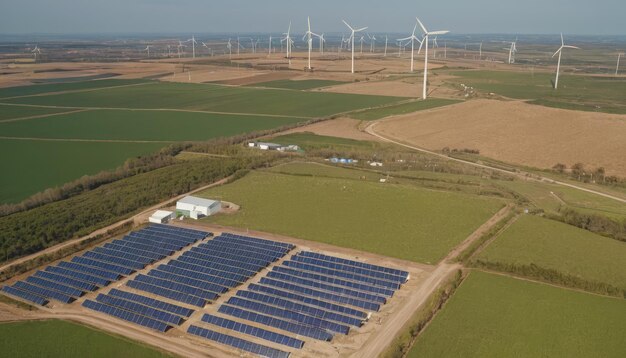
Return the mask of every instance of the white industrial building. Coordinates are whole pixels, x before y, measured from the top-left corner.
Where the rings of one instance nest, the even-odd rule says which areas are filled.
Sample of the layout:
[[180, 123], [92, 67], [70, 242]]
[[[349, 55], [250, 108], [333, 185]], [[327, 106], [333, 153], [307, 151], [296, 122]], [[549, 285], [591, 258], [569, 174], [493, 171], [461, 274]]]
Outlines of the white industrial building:
[[151, 223], [156, 223], [163, 224], [168, 222], [174, 217], [174, 213], [170, 211], [161, 210], [157, 210], [150, 216], [149, 221]]
[[220, 201], [213, 200], [190, 196], [187, 196], [180, 200], [176, 202], [176, 210], [177, 214], [196, 219], [203, 216], [210, 216], [217, 213], [221, 211], [222, 205]]

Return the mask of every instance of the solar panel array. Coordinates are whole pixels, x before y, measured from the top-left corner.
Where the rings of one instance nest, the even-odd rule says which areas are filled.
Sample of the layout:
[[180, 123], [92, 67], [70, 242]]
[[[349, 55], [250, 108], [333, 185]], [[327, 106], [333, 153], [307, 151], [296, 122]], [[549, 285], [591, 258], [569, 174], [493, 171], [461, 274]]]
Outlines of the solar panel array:
[[378, 311], [387, 301], [409, 278], [409, 272], [306, 251], [297, 254], [273, 269], [257, 283], [250, 284], [247, 289], [238, 291], [236, 295], [228, 299], [217, 311], [222, 314], [253, 322], [314, 339], [330, 341], [337, 334], [347, 335], [351, 329], [362, 326], [368, 319], [371, 311]]
[[295, 247], [293, 245], [233, 234], [225, 233], [207, 242], [202, 243], [185, 252], [178, 258], [151, 270], [145, 275], [139, 275], [126, 283], [129, 287], [195, 306], [202, 307], [214, 301], [231, 289], [243, 283], [262, 269], [283, 257]]
[[257, 354], [264, 357], [281, 358], [288, 358], [291, 353], [282, 351], [276, 349], [251, 342], [235, 337], [192, 325], [188, 328], [188, 333], [195, 335], [217, 342], [239, 349]]
[[54, 266], [49, 266], [22, 281], [18, 281], [11, 286], [3, 286], [2, 292], [39, 305], [44, 305], [52, 300], [64, 303], [70, 303], [89, 292], [96, 290], [146, 267], [148, 265], [163, 259], [177, 251], [209, 236], [207, 232], [169, 226], [165, 225], [155, 224], [129, 234], [123, 238], [102, 245], [73, 258], [69, 261], [63, 261]]

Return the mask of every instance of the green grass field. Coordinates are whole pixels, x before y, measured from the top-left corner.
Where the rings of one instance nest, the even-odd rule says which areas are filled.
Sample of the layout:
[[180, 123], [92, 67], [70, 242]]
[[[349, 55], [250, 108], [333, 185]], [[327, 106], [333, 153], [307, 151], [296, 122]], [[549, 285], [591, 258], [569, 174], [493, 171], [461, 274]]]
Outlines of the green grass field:
[[13, 119], [23, 118], [27, 117], [53, 114], [58, 113], [67, 112], [70, 110], [64, 109], [32, 107], [14, 106], [8, 105], [0, 105], [0, 123], [4, 120]]
[[534, 264], [540, 267], [554, 270], [591, 281], [607, 283], [620, 288], [626, 289], [626, 271], [623, 264], [626, 263], [626, 243], [594, 234], [588, 231], [555, 221], [535, 216], [526, 215], [521, 217], [505, 231], [479, 255], [478, 259], [485, 261], [521, 265], [529, 265]]
[[173, 356], [125, 338], [116, 336], [85, 326], [61, 320], [47, 320], [45, 321], [35, 321], [4, 323], [0, 323], [0, 344], [2, 356], [14, 358], [36, 358], [45, 357], [82, 358], [86, 357], [95, 358], [140, 358], [169, 357]]
[[221, 137], [227, 137], [243, 133], [275, 128], [304, 121], [298, 118], [254, 116], [167, 111], [95, 110], [0, 124], [0, 136], [35, 138], [119, 140], [174, 141], [198, 141]]
[[310, 80], [280, 80], [258, 83], [253, 84], [248, 86], [252, 87], [256, 87], [277, 88], [282, 89], [305, 90], [309, 90], [313, 89], [338, 85], [346, 83], [346, 82], [327, 80], [322, 80], [312, 79]]
[[0, 151], [3, 155], [2, 168], [4, 175], [0, 175], [0, 203], [15, 203], [47, 188], [61, 185], [85, 175], [94, 174], [107, 169], [113, 169], [121, 165], [129, 158], [147, 154], [155, 151], [164, 146], [162, 143], [124, 143], [78, 142], [0, 139]]
[[546, 285], [476, 271], [471, 273], [447, 304], [420, 336], [409, 353], [409, 358], [472, 357], [561, 357], [565, 358], [578, 357], [623, 357], [626, 350], [626, 341], [622, 335], [626, 330], [626, 301], [562, 289]]
[[9, 87], [0, 89], [0, 100], [11, 97], [22, 96], [27, 96], [58, 92], [69, 91], [89, 90], [94, 89], [116, 86], [122, 86], [149, 82], [145, 80], [136, 80], [132, 79], [128, 80], [118, 79], [106, 79], [102, 80], [98, 80], [77, 82], [46, 84], [31, 85], [27, 86]]
[[559, 80], [559, 89], [555, 91], [551, 82], [555, 77], [555, 73], [538, 73], [532, 74], [529, 70], [525, 72], [487, 71], [455, 71], [451, 74], [461, 77], [454, 82], [466, 84], [486, 93], [492, 92], [507, 97], [518, 99], [536, 100], [535, 103], [548, 106], [569, 109], [626, 114], [626, 104], [623, 99], [626, 92], [626, 79], [610, 77], [569, 75], [562, 73]]
[[[438, 192], [407, 185], [390, 185], [351, 179], [299, 176], [256, 171], [233, 183], [202, 192], [199, 196], [222, 199], [241, 205], [241, 211], [233, 215], [222, 215], [205, 219], [210, 222], [226, 225], [278, 233], [291, 236], [423, 263], [436, 263], [504, 205], [502, 201], [450, 192]], [[337, 169], [346, 171], [346, 175], [356, 175], [346, 169]]]
[[432, 98], [425, 101], [420, 100], [411, 102], [388, 106], [380, 108], [375, 108], [350, 114], [350, 117], [355, 119], [371, 121], [372, 120], [376, 120], [395, 115], [400, 115], [435, 108], [449, 105], [461, 102], [460, 101], [445, 99]]
[[183, 109], [213, 111], [231, 113], [243, 113], [292, 116], [313, 118], [328, 116], [333, 114], [389, 104], [402, 100], [395, 97], [343, 94], [320, 92], [290, 91], [241, 87], [233, 87], [209, 84], [157, 83], [151, 82], [144, 85], [62, 94], [18, 98], [7, 101], [14, 103], [72, 107], [164, 109]]

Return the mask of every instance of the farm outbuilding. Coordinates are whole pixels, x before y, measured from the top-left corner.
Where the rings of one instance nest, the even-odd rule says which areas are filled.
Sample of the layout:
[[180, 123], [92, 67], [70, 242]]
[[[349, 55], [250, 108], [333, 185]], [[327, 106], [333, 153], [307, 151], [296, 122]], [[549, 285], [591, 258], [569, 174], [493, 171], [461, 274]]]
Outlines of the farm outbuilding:
[[222, 206], [220, 201], [213, 200], [190, 196], [187, 196], [177, 202], [176, 207], [177, 214], [196, 219], [203, 216], [210, 216], [217, 213], [221, 210]]
[[163, 224], [168, 222], [174, 217], [174, 213], [170, 211], [161, 210], [157, 210], [150, 216], [149, 221], [151, 223], [156, 223]]

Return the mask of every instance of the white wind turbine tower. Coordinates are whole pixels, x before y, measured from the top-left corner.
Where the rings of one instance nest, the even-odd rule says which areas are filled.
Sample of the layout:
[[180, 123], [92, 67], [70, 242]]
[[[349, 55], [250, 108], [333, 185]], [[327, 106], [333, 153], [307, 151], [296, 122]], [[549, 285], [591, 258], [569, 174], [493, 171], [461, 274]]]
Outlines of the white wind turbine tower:
[[438, 47], [437, 36], [435, 36], [432, 41], [433, 49], [433, 59], [437, 58], [436, 57], [437, 50], [439, 46]]
[[326, 41], [324, 37], [326, 35], [323, 33], [322, 35], [318, 36], [319, 40], [319, 46], [320, 54], [323, 55], [324, 53], [324, 44]]
[[310, 19], [308, 16], [307, 20], [308, 24], [308, 29], [304, 36], [303, 35], [303, 40], [305, 39], [307, 40], [308, 48], [308, 69], [310, 70], [312, 69], [311, 64], [311, 55], [313, 44], [313, 36], [315, 36], [320, 37], [320, 36], [312, 32], [311, 29]]
[[367, 35], [370, 40], [370, 52], [372, 53], [376, 52], [375, 51], [376, 38], [375, 35], [371, 35], [371, 37], [368, 33]]
[[32, 52], [34, 56], [34, 61], [37, 62], [38, 55], [41, 55], [41, 51], [37, 44], [34, 49], [30, 52]]
[[415, 24], [415, 26], [411, 36], [405, 38], [399, 39], [397, 40], [401, 42], [406, 40], [410, 41], [411, 47], [411, 68], [410, 72], [414, 72], [414, 48], [415, 42], [413, 41], [416, 41], [420, 43], [420, 51], [424, 41], [420, 41], [415, 35], [415, 33], [417, 29], [417, 24]]
[[351, 41], [352, 50], [352, 66], [351, 73], [354, 74], [354, 59], [355, 39], [355, 34], [359, 32], [365, 31], [368, 28], [366, 27], [359, 29], [355, 29], [350, 26], [345, 20], [342, 20], [347, 27], [351, 30], [351, 35], [349, 39], [347, 40]]
[[195, 46], [197, 43], [197, 42], [194, 35], [192, 35], [192, 38], [186, 41], [190, 41], [192, 44], [192, 56], [195, 60]]
[[270, 57], [272, 52], [272, 37], [270, 34], [269, 41], [269, 46], [268, 57]]
[[561, 40], [562, 44], [560, 48], [556, 51], [552, 57], [556, 56], [557, 54], [559, 55], [558, 60], [557, 68], [556, 77], [554, 85], [554, 90], [558, 89], [558, 84], [560, 68], [562, 54], [562, 50], [565, 48], [580, 49], [580, 48], [573, 46], [565, 45], [563, 36], [561, 33]]
[[227, 48], [229, 51], [229, 59], [232, 59], [232, 45], [230, 37], [227, 44]]
[[623, 55], [622, 53], [618, 53], [618, 56], [616, 69], [615, 76], [617, 77], [619, 73], [620, 60], [622, 55]]
[[388, 56], [387, 55], [388, 43], [388, 37], [386, 34], [385, 39], [385, 44], [384, 57]]
[[429, 32], [418, 18], [416, 18], [417, 21], [424, 33], [424, 37], [423, 42], [426, 45], [425, 50], [425, 60], [424, 71], [423, 94], [423, 100], [427, 99], [427, 83], [428, 61], [428, 44], [429, 36], [433, 36], [442, 35], [449, 33], [450, 32], [446, 30], [440, 31], [435, 31]]
[[142, 51], [147, 51], [147, 56], [149, 59], [150, 55], [150, 47], [152, 46], [147, 45], [145, 49]]
[[178, 50], [178, 56], [180, 60], [181, 57], [181, 49], [185, 46], [182, 41], [179, 41]]
[[509, 49], [509, 53], [508, 64], [511, 64], [515, 62], [515, 60], [514, 56], [517, 51], [516, 46], [517, 38], [516, 41], [512, 42], [511, 41], [511, 45]]
[[291, 65], [291, 50], [292, 40], [290, 35], [291, 25], [291, 21], [290, 21], [287, 33], [284, 33], [285, 37], [282, 39], [281, 40], [281, 44], [284, 40], [286, 43], [286, 55], [289, 62], [289, 65]]

